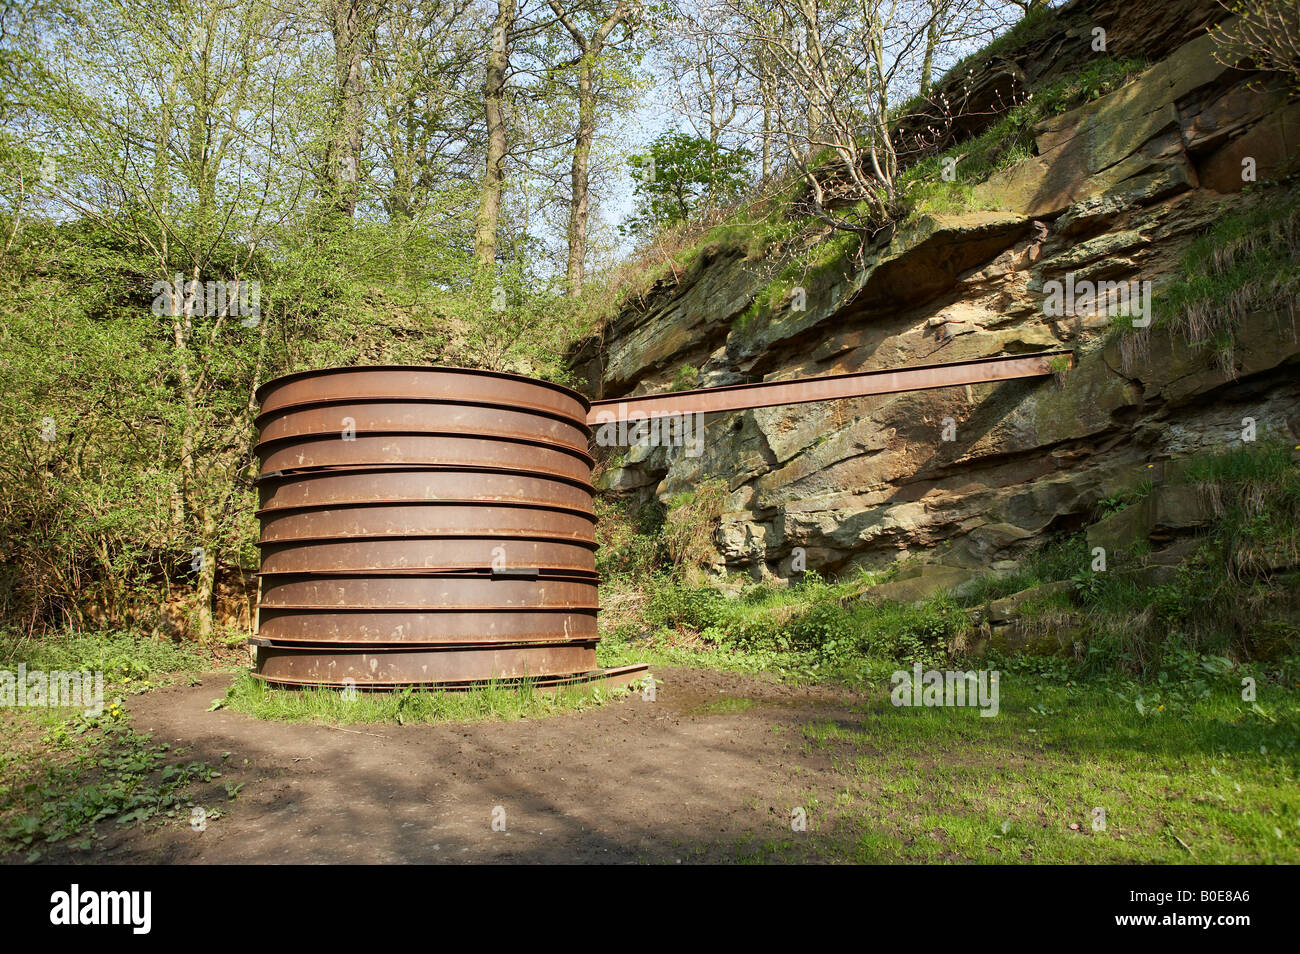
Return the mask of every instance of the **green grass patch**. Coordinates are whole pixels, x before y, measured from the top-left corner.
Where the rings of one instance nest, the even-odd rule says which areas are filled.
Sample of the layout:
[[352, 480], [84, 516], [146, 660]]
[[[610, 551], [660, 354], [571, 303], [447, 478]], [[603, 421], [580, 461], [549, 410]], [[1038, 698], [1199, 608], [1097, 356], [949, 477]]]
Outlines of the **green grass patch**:
[[1033, 91], [1025, 101], [1014, 106], [984, 131], [936, 155], [925, 158], [902, 173], [899, 178], [899, 190], [909, 204], [911, 218], [925, 214], [962, 212], [996, 208], [997, 202], [990, 198], [976, 200], [974, 186], [1034, 155], [1034, 127], [1044, 119], [1092, 101], [1120, 87], [1147, 66], [1146, 61], [1134, 58], [1121, 59], [1105, 56], [1094, 59], [1079, 71], [1051, 82]]
[[530, 680], [517, 684], [490, 683], [459, 691], [430, 691], [410, 687], [396, 691], [372, 692], [322, 688], [290, 689], [269, 686], [247, 673], [238, 676], [223, 698], [214, 701], [214, 707], [226, 708], [264, 720], [342, 725], [387, 723], [398, 725], [520, 720], [586, 710], [626, 696], [635, 689], [628, 687], [611, 688], [597, 684], [570, 686], [554, 691], [537, 688]]
[[644, 601], [637, 614], [604, 631], [602, 664], [611, 665], [643, 660], [662, 665], [703, 665], [726, 670], [768, 674], [790, 680], [827, 679], [855, 682], [890, 660], [933, 662], [946, 655], [946, 642], [967, 626], [964, 611], [953, 599], [941, 595], [918, 606], [887, 603], [877, 606], [856, 599], [863, 587], [884, 580], [889, 574], [863, 572], [833, 583], [809, 571], [795, 585], [753, 584], [727, 594], [713, 586], [687, 584], [662, 574], [644, 582]]
[[177, 642], [124, 631], [62, 632], [25, 637], [11, 631], [0, 632], [0, 669], [14, 670], [22, 662], [28, 670], [104, 672], [105, 691], [136, 693], [160, 685], [193, 677], [203, 672], [232, 668], [236, 654], [224, 653], [189, 642]]
[[831, 755], [846, 767], [846, 795], [809, 818], [820, 853], [832, 860], [867, 862], [1092, 863], [1294, 863], [1300, 859], [1299, 694], [1278, 688], [1264, 690], [1254, 703], [1241, 700], [1240, 671], [1224, 671], [1182, 696], [1118, 684], [1080, 683], [1066, 673], [1011, 666], [1002, 671], [998, 716], [987, 718], [970, 708], [896, 708], [883, 699], [864, 706], [857, 720], [813, 723], [804, 731], [808, 744]]

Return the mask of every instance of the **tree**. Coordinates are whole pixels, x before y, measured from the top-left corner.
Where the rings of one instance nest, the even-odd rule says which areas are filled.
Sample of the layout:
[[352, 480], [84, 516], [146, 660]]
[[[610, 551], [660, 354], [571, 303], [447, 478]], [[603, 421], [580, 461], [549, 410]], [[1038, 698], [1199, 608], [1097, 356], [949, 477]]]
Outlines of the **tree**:
[[684, 8], [678, 12], [663, 39], [666, 50], [663, 59], [675, 87], [677, 109], [696, 134], [718, 145], [731, 129], [742, 103], [745, 70], [715, 34], [699, 25], [690, 11]]
[[373, 29], [373, 13], [366, 0], [326, 0], [326, 9], [334, 50], [335, 82], [328, 164], [332, 196], [336, 209], [348, 218], [355, 216], [359, 195], [362, 159], [365, 85], [364, 58], [368, 32]]
[[753, 141], [778, 143], [807, 186], [807, 208], [812, 215], [830, 226], [870, 236], [883, 227], [897, 212], [896, 178], [900, 167], [893, 132], [898, 119], [894, 103], [913, 91], [948, 45], [969, 35], [966, 28], [983, 8], [983, 0], [713, 0], [695, 15], [696, 22], [716, 36], [749, 71], [756, 95], [742, 114]]
[[1300, 86], [1300, 4], [1293, 0], [1220, 0], [1220, 4], [1233, 13], [1234, 17], [1213, 30], [1223, 49], [1222, 59], [1234, 66], [1243, 60], [1250, 60], [1258, 69], [1283, 72], [1293, 86]]
[[708, 138], [680, 133], [664, 133], [652, 142], [647, 153], [631, 156], [635, 186], [634, 192], [638, 202], [637, 212], [624, 229], [631, 234], [646, 234], [690, 218], [706, 205], [718, 205], [737, 198], [749, 181], [748, 166], [754, 156], [746, 149], [726, 150]]
[[[158, 530], [171, 568], [182, 567], [194, 577], [196, 630], [202, 637], [213, 629], [212, 605], [217, 559], [234, 548], [236, 514], [244, 509], [239, 478], [251, 455], [246, 436], [255, 406], [253, 393], [266, 366], [267, 324], [257, 319], [259, 304], [249, 287], [260, 267], [259, 247], [285, 214], [280, 200], [302, 190], [301, 175], [279, 150], [275, 93], [296, 61], [275, 52], [287, 22], [267, 3], [212, 0], [179, 13], [168, 5], [109, 1], [76, 8], [66, 26], [71, 35], [102, 37], [96, 44], [59, 43], [27, 93], [41, 116], [41, 134], [56, 170], [42, 186], [46, 202], [76, 225], [58, 234], [77, 232], [104, 258], [98, 269], [117, 280], [134, 279], [108, 296], [106, 306], [122, 320], [101, 328], [65, 307], [32, 309], [30, 329], [82, 328], [84, 348], [116, 338], [131, 344], [131, 367], [103, 369], [166, 404], [130, 408], [164, 438], [151, 450], [152, 439], [103, 413], [81, 390], [110, 395], [114, 404], [133, 404], [109, 380], [75, 381], [37, 398], [68, 442], [55, 442], [46, 472], [57, 477], [62, 492], [87, 501], [98, 496], [102, 462], [126, 452], [114, 442], [126, 435], [149, 462], [143, 469], [151, 499], [168, 501], [173, 518]], [[104, 579], [125, 587], [117, 557], [103, 532], [83, 525], [73, 532], [84, 533]], [[95, 257], [74, 240], [64, 254]], [[61, 432], [59, 416], [89, 424]]]
[[487, 148], [475, 239], [475, 257], [480, 267], [487, 268], [494, 264], [497, 250], [497, 231], [500, 219], [507, 150], [507, 136], [505, 114], [506, 85], [510, 67], [510, 34], [518, 14], [518, 0], [498, 0], [496, 16], [492, 24], [486, 63], [483, 98], [487, 132]]
[[476, 17], [470, 0], [399, 0], [381, 7], [367, 54], [374, 100], [371, 130], [373, 176], [384, 212], [392, 221], [407, 222], [432, 209], [449, 204], [462, 216], [474, 209], [465, 205], [476, 197], [481, 145], [482, 98], [479, 86], [481, 60], [479, 47], [485, 24]]
[[[630, 44], [636, 9], [632, 0], [616, 0], [611, 7], [600, 0], [585, 0], [566, 10], [558, 0], [547, 1], [577, 48], [576, 73], [576, 126], [573, 137], [570, 183], [571, 189], [570, 211], [567, 234], [568, 256], [566, 273], [569, 295], [575, 297], [580, 295], [584, 284], [587, 252], [590, 188], [590, 157], [596, 130], [598, 90], [597, 77], [608, 51]], [[621, 35], [614, 39], [614, 31], [621, 27]]]

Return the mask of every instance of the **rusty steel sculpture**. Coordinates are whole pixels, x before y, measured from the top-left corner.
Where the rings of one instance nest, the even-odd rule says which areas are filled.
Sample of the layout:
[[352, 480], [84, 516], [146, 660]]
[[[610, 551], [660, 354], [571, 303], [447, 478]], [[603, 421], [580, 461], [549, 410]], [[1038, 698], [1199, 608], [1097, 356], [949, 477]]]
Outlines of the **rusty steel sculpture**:
[[1055, 351], [946, 364], [695, 390], [591, 403], [569, 388], [517, 375], [466, 369], [416, 366], [336, 368], [287, 374], [260, 387], [257, 443], [261, 566], [255, 667], [257, 676], [274, 685], [389, 689], [414, 685], [459, 688], [490, 680], [531, 679], [543, 687], [595, 680], [627, 683], [646, 667], [597, 668], [597, 588], [590, 427], [602, 420], [718, 412], [1048, 375], [1070, 361], [1070, 351]]

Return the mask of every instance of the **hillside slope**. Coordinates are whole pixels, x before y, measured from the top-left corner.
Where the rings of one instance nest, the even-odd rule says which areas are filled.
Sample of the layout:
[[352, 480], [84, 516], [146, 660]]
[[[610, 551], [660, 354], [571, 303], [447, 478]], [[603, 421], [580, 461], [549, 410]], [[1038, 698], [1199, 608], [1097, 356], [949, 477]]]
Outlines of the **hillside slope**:
[[[1206, 3], [1162, 4], [1156, 27], [1113, 2], [1075, 2], [1064, 8], [1056, 32], [1033, 37], [1031, 48], [1087, 66], [1089, 13], [1112, 17], [1110, 55], [1121, 56], [1113, 37], [1141, 38], [1150, 66], [1114, 90], [1035, 124], [1031, 154], [962, 193], [962, 203], [918, 211], [859, 255], [846, 251], [782, 284], [774, 278], [788, 264], [738, 243], [707, 243], [687, 270], [626, 305], [606, 329], [603, 351], [585, 370], [604, 398], [657, 390], [686, 381], [702, 386], [952, 361], [1064, 347], [1075, 349], [1077, 367], [1053, 380], [1022, 381], [754, 411], [710, 418], [702, 457], [690, 458], [673, 449], [636, 447], [613, 461], [601, 480], [608, 491], [668, 501], [714, 477], [726, 481], [725, 509], [714, 536], [714, 568], [786, 577], [797, 547], [811, 568], [834, 573], [851, 566], [882, 566], [908, 556], [973, 570], [1006, 569], [1044, 534], [1080, 528], [1096, 516], [1098, 503], [1175, 473], [1182, 458], [1239, 447], [1248, 418], [1259, 435], [1300, 444], [1300, 333], [1294, 320], [1294, 286], [1272, 275], [1249, 280], [1231, 272], [1244, 227], [1293, 275], [1296, 189], [1285, 181], [1300, 165], [1300, 106], [1276, 77], [1220, 64], [1213, 37], [1205, 33]], [[1155, 326], [1132, 330], [1126, 314], [1052, 314], [1047, 292], [1066, 280], [1152, 283]], [[1195, 501], [1152, 514], [1150, 530], [1177, 532], [1205, 522]], [[1213, 278], [1201, 262], [1227, 246], [1225, 288], [1193, 301], [1188, 291]], [[1254, 168], [1256, 182], [1243, 181], [1244, 161]]]

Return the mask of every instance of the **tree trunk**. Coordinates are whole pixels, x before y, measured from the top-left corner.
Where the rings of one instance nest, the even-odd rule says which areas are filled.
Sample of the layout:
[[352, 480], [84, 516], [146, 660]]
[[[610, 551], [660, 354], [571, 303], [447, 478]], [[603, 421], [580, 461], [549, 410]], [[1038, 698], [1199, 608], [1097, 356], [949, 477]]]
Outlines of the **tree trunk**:
[[578, 119], [571, 173], [572, 183], [571, 209], [568, 233], [568, 253], [567, 278], [570, 297], [577, 297], [581, 293], [585, 278], [585, 259], [587, 252], [588, 234], [590, 169], [590, 153], [594, 138], [596, 105], [593, 79], [594, 55], [589, 53], [583, 57], [579, 65], [578, 92]]
[[334, 183], [336, 208], [349, 219], [355, 215], [358, 200], [362, 143], [363, 105], [363, 54], [362, 31], [365, 13], [363, 0], [332, 0], [330, 15], [335, 54], [337, 100], [335, 126], [332, 132], [330, 173]]
[[517, 15], [517, 0], [498, 0], [497, 13], [492, 27], [484, 90], [484, 102], [488, 141], [485, 170], [475, 234], [475, 257], [480, 267], [490, 267], [496, 262], [497, 236], [504, 181], [504, 164], [507, 148], [504, 108], [505, 93], [509, 64], [509, 32]]
[[214, 609], [216, 554], [212, 546], [216, 539], [216, 529], [210, 512], [205, 510], [201, 523], [203, 528], [204, 546], [203, 558], [199, 568], [195, 594], [196, 610], [195, 614], [196, 634], [200, 640], [206, 640], [212, 636], [215, 628]]
[[922, 97], [926, 97], [930, 94], [932, 83], [933, 61], [939, 38], [939, 25], [937, 13], [927, 28], [924, 53], [919, 84], [919, 93]]
[[571, 172], [571, 205], [568, 239], [569, 244], [567, 274], [569, 296], [580, 296], [585, 278], [589, 210], [590, 154], [595, 130], [596, 96], [594, 81], [594, 72], [612, 31], [629, 16], [629, 0], [619, 0], [614, 10], [603, 20], [590, 37], [586, 36], [562, 8], [558, 0], [547, 0], [557, 18], [569, 32], [580, 53], [578, 64], [578, 121]]

